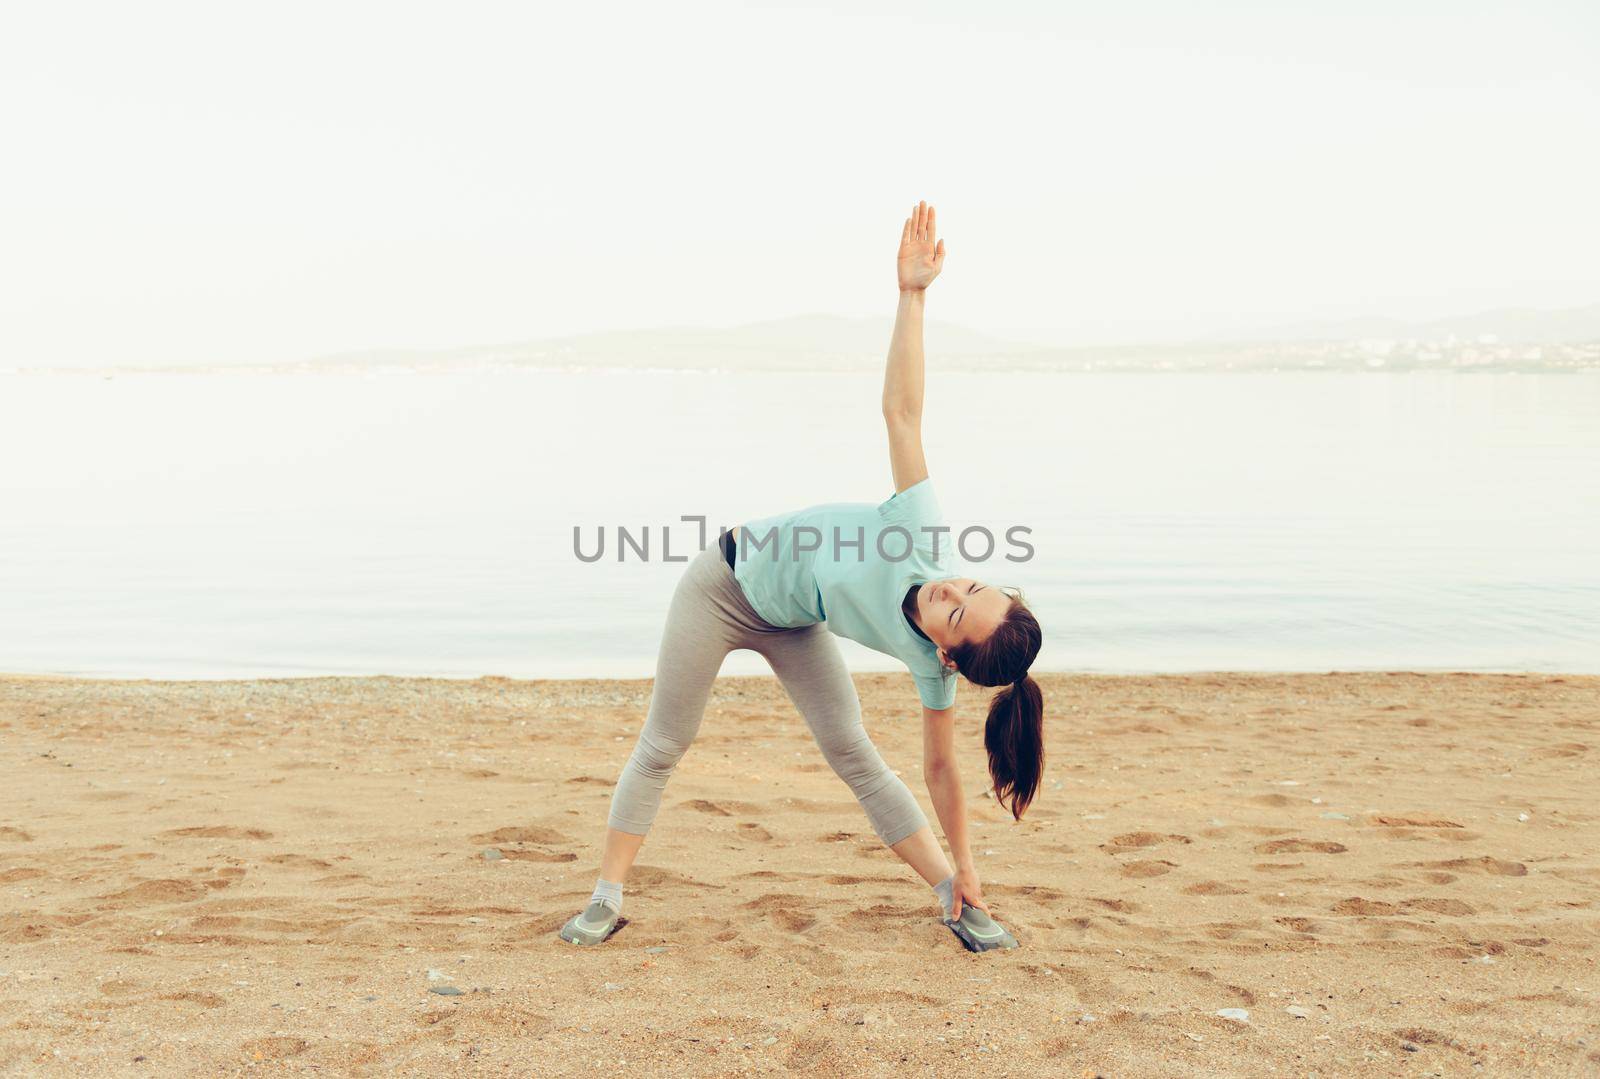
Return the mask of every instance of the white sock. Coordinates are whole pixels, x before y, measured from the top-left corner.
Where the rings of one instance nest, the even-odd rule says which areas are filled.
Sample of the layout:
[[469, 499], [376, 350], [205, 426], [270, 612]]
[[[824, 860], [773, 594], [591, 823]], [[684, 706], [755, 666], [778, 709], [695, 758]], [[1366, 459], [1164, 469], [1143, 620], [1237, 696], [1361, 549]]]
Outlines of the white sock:
[[608, 881], [597, 877], [597, 885], [590, 899], [591, 904], [596, 901], [604, 902], [612, 908], [615, 912], [620, 913], [622, 905], [622, 884]]

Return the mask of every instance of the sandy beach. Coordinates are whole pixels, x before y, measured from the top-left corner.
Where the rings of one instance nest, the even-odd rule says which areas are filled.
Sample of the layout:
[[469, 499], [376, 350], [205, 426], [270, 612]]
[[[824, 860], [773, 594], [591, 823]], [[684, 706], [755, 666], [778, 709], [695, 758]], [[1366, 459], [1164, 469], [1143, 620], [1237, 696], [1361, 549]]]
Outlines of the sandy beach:
[[[963, 765], [977, 862], [991, 909], [1022, 941], [1016, 952], [970, 955], [938, 921], [931, 890], [879, 842], [774, 679], [722, 678], [627, 886], [624, 927], [600, 949], [576, 949], [554, 934], [591, 891], [610, 790], [643, 719], [651, 682], [363, 679], [159, 683], [0, 677], [0, 1070], [8, 1074], [230, 1074], [253, 1070], [331, 1074], [700, 1075], [1564, 1075], [1600, 1072], [1600, 828], [1596, 822], [1600, 677], [1402, 674], [1116, 676], [1045, 675], [1048, 770], [1038, 802], [1020, 823], [983, 795], [982, 695], [962, 683]], [[857, 674], [869, 732], [934, 819], [920, 774], [921, 720], [907, 675]]]

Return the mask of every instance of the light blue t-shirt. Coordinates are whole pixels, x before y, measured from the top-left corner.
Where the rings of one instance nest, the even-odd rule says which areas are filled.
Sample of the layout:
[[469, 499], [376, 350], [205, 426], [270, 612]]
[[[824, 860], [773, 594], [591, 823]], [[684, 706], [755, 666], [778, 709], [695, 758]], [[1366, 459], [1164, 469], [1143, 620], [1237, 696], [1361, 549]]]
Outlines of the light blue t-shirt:
[[952, 576], [950, 551], [954, 543], [930, 481], [928, 477], [880, 503], [828, 503], [752, 521], [739, 527], [735, 577], [754, 609], [768, 624], [786, 629], [825, 621], [830, 631], [903, 661], [910, 670], [924, 706], [940, 709], [954, 705], [956, 678], [938, 662], [935, 645], [918, 634], [902, 613], [902, 600], [912, 584]]

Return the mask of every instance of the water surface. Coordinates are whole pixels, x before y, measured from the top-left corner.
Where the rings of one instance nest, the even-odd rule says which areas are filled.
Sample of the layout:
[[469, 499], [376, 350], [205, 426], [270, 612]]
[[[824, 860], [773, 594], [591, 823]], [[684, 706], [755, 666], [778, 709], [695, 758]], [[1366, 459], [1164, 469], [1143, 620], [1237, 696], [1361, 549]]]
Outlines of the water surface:
[[[826, 500], [879, 501], [893, 491], [874, 375], [527, 371], [380, 375], [37, 375], [0, 377], [0, 670], [136, 677], [212, 677], [374, 673], [520, 677], [649, 676], [679, 563], [575, 559], [572, 528], [650, 527], [657, 556], [662, 527], [698, 513], [724, 525]], [[1600, 671], [1600, 376], [1426, 374], [930, 374], [924, 427], [929, 465], [952, 525], [1029, 526], [1034, 560], [970, 565], [973, 576], [1023, 588], [1047, 631], [1040, 669], [1131, 671], [1436, 668]], [[896, 669], [895, 661], [841, 641], [854, 669]], [[734, 653], [725, 672], [766, 671], [758, 656]], [[694, 526], [678, 523], [673, 554], [693, 545]]]

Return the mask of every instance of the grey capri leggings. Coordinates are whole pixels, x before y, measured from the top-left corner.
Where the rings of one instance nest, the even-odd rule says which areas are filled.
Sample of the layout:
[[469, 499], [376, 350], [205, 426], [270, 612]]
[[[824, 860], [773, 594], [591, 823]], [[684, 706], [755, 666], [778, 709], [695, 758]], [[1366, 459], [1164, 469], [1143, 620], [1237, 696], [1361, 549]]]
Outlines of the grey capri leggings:
[[863, 727], [859, 699], [832, 634], [821, 624], [792, 628], [775, 628], [760, 618], [743, 593], [718, 544], [712, 544], [688, 563], [673, 595], [661, 641], [647, 718], [614, 791], [607, 824], [613, 828], [636, 835], [647, 834], [659, 808], [666, 783], [699, 729], [713, 683], [729, 651], [747, 648], [763, 654], [809, 727], [829, 764], [851, 789], [880, 839], [890, 847], [929, 823], [911, 792], [887, 765]]

